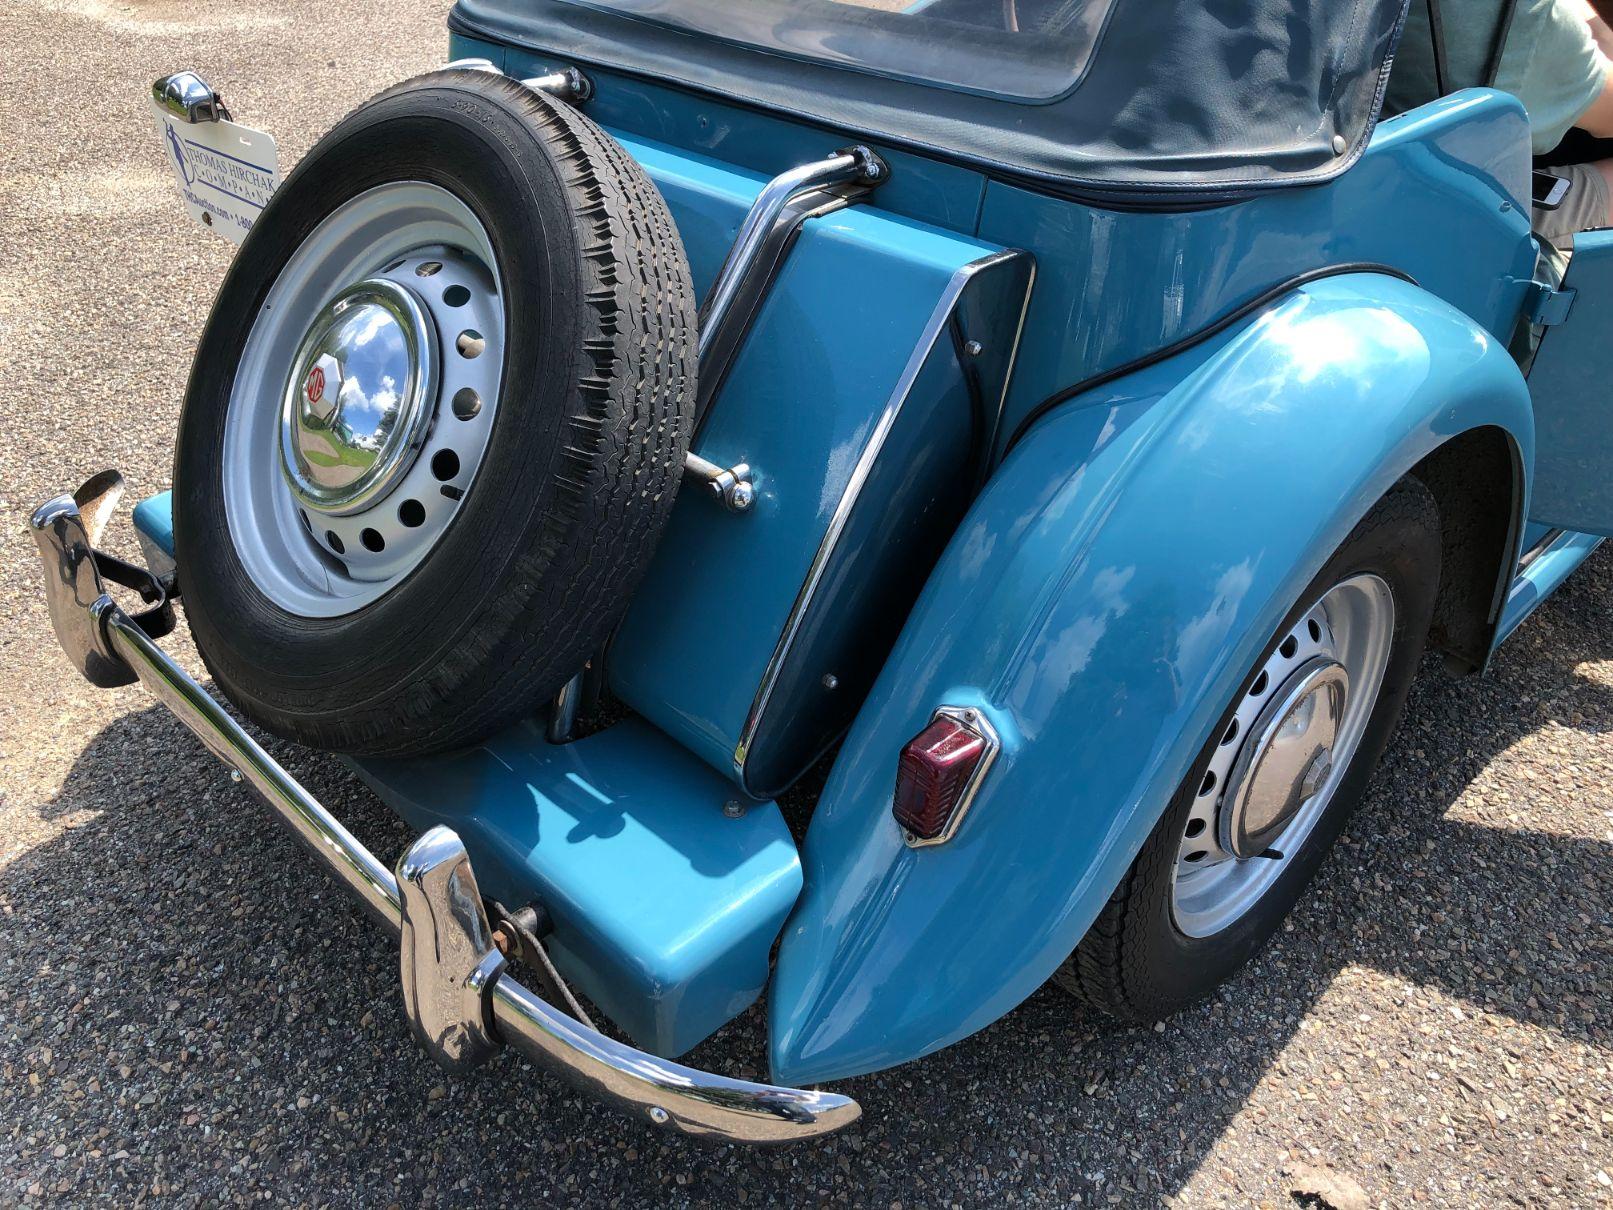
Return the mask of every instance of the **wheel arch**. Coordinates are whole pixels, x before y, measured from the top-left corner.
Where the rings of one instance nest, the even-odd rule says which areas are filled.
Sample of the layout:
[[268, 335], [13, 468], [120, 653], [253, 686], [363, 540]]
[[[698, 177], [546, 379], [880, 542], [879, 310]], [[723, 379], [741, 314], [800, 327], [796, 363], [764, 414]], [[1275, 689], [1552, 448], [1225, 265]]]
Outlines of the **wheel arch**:
[[[1310, 283], [1214, 339], [1075, 400], [1034, 427], [1003, 464], [955, 534], [839, 755], [802, 845], [807, 888], [783, 935], [769, 1006], [774, 1075], [807, 1082], [854, 1075], [920, 1057], [987, 1025], [1041, 985], [1066, 957], [1128, 867], [1243, 674], [1299, 592], [1377, 499], [1420, 464], [1442, 472], [1465, 446], [1434, 458], [1439, 449], [1471, 430], [1498, 429], [1527, 469], [1534, 437], [1527, 387], [1505, 348], [1458, 311], [1407, 282], [1364, 273]], [[985, 710], [1003, 746], [955, 838], [932, 848], [907, 849], [889, 812], [897, 753], [943, 703]], [[1452, 582], [1452, 608], [1476, 598], [1477, 570]]]
[[1526, 504], [1526, 471], [1523, 449], [1515, 434], [1497, 425], [1484, 425], [1458, 433], [1425, 456], [1411, 471], [1433, 494], [1441, 516], [1442, 575], [1428, 642], [1448, 657], [1448, 665], [1457, 671], [1479, 671], [1487, 664], [1518, 558]]

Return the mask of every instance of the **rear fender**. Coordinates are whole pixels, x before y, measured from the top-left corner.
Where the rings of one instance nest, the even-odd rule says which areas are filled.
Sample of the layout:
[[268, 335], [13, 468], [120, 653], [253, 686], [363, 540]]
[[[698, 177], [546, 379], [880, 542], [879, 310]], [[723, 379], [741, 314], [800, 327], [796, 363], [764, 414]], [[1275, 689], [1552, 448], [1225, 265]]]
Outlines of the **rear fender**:
[[[1487, 425], [1505, 431], [1526, 476], [1532, 457], [1532, 414], [1524, 381], [1505, 348], [1461, 313], [1411, 284], [1382, 275], [1352, 274], [1306, 284], [1229, 333], [1079, 398], [1029, 431], [974, 505], [935, 571], [836, 762], [804, 841], [806, 890], [785, 930], [769, 1002], [774, 1076], [797, 1083], [840, 1078], [914, 1059], [981, 1029], [1042, 985], [1078, 942], [1140, 847], [1241, 679], [1308, 581], [1373, 503], [1422, 458], [1454, 435]], [[955, 838], [920, 850], [906, 847], [890, 812], [897, 753], [943, 703], [985, 710], [1003, 747]]]

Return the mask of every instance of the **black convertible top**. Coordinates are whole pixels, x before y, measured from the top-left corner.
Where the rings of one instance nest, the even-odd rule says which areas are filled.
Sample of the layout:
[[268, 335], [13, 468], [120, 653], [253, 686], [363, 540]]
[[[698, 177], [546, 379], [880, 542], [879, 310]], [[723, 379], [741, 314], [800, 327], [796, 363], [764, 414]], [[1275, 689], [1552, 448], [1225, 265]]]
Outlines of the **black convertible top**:
[[529, 48], [568, 62], [618, 70], [858, 132], [871, 140], [956, 158], [1045, 190], [1075, 195], [1213, 201], [1269, 186], [1316, 183], [1334, 176], [1357, 157], [1375, 122], [1407, 0], [915, 0], [894, 11], [889, 0], [457, 0], [449, 24], [464, 34]]

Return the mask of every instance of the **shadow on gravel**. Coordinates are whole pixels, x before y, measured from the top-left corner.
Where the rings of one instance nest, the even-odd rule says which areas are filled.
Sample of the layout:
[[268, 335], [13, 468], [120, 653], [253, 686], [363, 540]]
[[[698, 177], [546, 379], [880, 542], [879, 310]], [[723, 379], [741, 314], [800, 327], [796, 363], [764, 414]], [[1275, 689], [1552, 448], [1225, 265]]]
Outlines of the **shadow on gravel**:
[[[1425, 669], [1365, 808], [1286, 931], [1240, 980], [1159, 1032], [1113, 1027], [1046, 988], [989, 1030], [917, 1064], [845, 1083], [866, 1109], [860, 1125], [813, 1148], [761, 1153], [673, 1140], [591, 1106], [509, 1056], [466, 1078], [445, 1078], [414, 1047], [399, 1009], [394, 950], [181, 728], [155, 706], [124, 717], [88, 742], [50, 813], [98, 815], [0, 870], [8, 986], [0, 995], [0, 1122], [16, 1125], [0, 1201], [38, 1181], [48, 1190], [119, 1198], [155, 1189], [207, 1203], [269, 1191], [289, 1200], [414, 1204], [473, 1190], [477, 1201], [696, 1199], [978, 1201], [1016, 1193], [1068, 1204], [1075, 1195], [1150, 1203], [1181, 1188], [1345, 965], [1366, 965], [1568, 1037], [1613, 1047], [1593, 914], [1613, 879], [1610, 846], [1530, 828], [1528, 800], [1485, 805], [1517, 819], [1494, 827], [1446, 818], [1451, 806], [1498, 755], [1544, 726], [1613, 729], [1613, 693], [1583, 667], [1612, 657], [1613, 569], [1601, 556], [1502, 653], [1490, 677], [1452, 681]], [[286, 765], [381, 854], [398, 853], [408, 834], [335, 760], [275, 745]], [[755, 1008], [688, 1059], [738, 1077], [765, 1075], [764, 1022]]]

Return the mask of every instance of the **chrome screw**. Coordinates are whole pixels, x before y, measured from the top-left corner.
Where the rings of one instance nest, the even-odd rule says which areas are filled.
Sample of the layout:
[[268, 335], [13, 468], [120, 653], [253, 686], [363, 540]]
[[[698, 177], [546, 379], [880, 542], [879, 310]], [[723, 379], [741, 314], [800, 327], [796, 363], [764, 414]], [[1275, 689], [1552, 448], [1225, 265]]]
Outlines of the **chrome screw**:
[[965, 343], [964, 348], [965, 353], [971, 357], [979, 357], [983, 351], [984, 347], [978, 340], [970, 340]]
[[664, 1108], [658, 1106], [654, 1106], [649, 1109], [649, 1115], [652, 1121], [659, 1125], [664, 1125], [670, 1120], [670, 1116]]
[[839, 683], [838, 679], [833, 673], [823, 675], [821, 683], [826, 690], [832, 691], [838, 688]]
[[723, 810], [725, 817], [732, 819], [738, 819], [743, 817], [746, 812], [746, 806], [739, 800], [735, 799], [731, 799], [724, 805]]
[[231, 769], [229, 775], [231, 781], [238, 784], [244, 781], [243, 775], [239, 770]]

